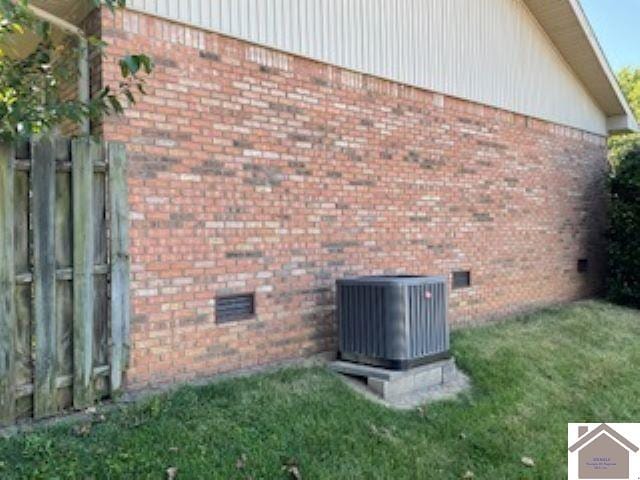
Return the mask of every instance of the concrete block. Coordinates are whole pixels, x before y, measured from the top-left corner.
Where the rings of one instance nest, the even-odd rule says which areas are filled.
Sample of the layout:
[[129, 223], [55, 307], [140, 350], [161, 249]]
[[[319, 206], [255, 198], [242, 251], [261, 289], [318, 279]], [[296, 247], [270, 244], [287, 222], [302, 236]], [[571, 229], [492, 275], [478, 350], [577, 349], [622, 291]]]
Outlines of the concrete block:
[[404, 376], [406, 372], [400, 371], [390, 370], [378, 367], [344, 361], [336, 361], [329, 364], [329, 367], [334, 371], [344, 374], [358, 377], [369, 378], [376, 378], [389, 381]]
[[414, 377], [410, 375], [401, 378], [386, 382], [386, 393], [387, 397], [391, 397], [411, 392], [415, 386], [414, 381]]
[[383, 399], [387, 397], [386, 390], [386, 386], [388, 382], [372, 377], [367, 379], [367, 385], [371, 391]]
[[404, 371], [397, 371], [342, 361], [337, 361], [330, 364], [331, 370], [353, 377], [365, 378], [368, 390], [385, 401], [400, 405], [411, 404], [416, 404], [420, 398], [427, 398], [431, 392], [442, 390], [442, 392], [459, 389], [459, 376], [454, 359], [447, 359]]
[[439, 366], [435, 368], [420, 372], [417, 372], [414, 377], [414, 382], [417, 387], [422, 388], [435, 386], [439, 385], [443, 383], [443, 366]]
[[[382, 374], [378, 371], [375, 376], [368, 377], [360, 375], [360, 378], [365, 378], [366, 384], [355, 380], [353, 373], [343, 376], [345, 383], [371, 400], [393, 408], [403, 409], [411, 409], [432, 401], [456, 398], [458, 394], [468, 389], [470, 385], [469, 380], [464, 373], [456, 370], [455, 361], [451, 359], [402, 372], [393, 371]], [[347, 369], [351, 372], [362, 372], [358, 367], [373, 368], [373, 371], [382, 370], [374, 367], [358, 366], [349, 365], [334, 370], [338, 371]]]
[[458, 370], [453, 359], [451, 359], [442, 366], [443, 379], [444, 384], [448, 382], [455, 381], [458, 377]]

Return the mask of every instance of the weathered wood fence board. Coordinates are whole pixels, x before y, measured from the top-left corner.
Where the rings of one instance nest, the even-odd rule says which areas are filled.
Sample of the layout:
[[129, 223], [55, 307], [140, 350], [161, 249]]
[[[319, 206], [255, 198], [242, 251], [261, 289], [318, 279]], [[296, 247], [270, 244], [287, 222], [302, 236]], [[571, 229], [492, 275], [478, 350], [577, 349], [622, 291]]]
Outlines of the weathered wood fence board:
[[[57, 280], [56, 287], [56, 297], [57, 351], [58, 363], [57, 370], [58, 378], [73, 378], [73, 279], [69, 272], [73, 272], [73, 250], [72, 185], [71, 172], [67, 167], [71, 161], [70, 142], [65, 139], [59, 139], [56, 143], [56, 162], [57, 168], [56, 179], [55, 231]], [[72, 386], [58, 387], [58, 405], [72, 405]]]
[[[31, 384], [33, 375], [32, 348], [32, 302], [30, 256], [30, 227], [29, 223], [30, 201], [30, 177], [28, 171], [16, 171], [14, 186], [14, 255], [16, 279], [15, 312], [15, 320], [17, 324], [16, 365], [16, 382], [17, 386]], [[17, 392], [16, 416], [21, 417], [31, 412], [33, 408], [33, 396], [22, 396]]]
[[0, 144], [0, 424], [10, 424], [18, 418], [51, 416], [67, 408], [85, 408], [100, 399], [120, 391], [127, 357], [129, 310], [128, 208], [126, 186], [126, 159], [124, 145], [110, 145], [106, 156], [101, 144], [87, 139], [73, 140], [43, 137], [26, 145], [19, 145], [14, 149]]
[[[93, 329], [93, 364], [97, 366], [108, 366], [110, 361], [109, 352], [110, 339], [109, 332], [109, 323], [101, 320], [109, 316], [109, 266], [107, 237], [100, 233], [107, 231], [107, 196], [107, 180], [104, 170], [94, 170], [93, 179], [93, 198], [94, 264], [94, 309], [93, 316], [94, 320]], [[97, 375], [95, 383], [96, 395], [100, 396], [109, 391], [109, 378], [107, 374]], [[104, 154], [101, 150], [97, 158], [102, 160]]]
[[13, 225], [14, 221], [13, 201], [14, 191], [14, 156], [13, 149], [5, 145], [0, 145], [0, 420], [4, 423], [12, 421], [15, 415], [16, 404], [15, 399], [16, 373], [16, 353], [17, 325], [15, 317], [14, 296], [15, 278]]
[[111, 282], [111, 305], [112, 317], [111, 334], [112, 340], [111, 359], [111, 383], [114, 391], [119, 392], [122, 386], [122, 373], [128, 362], [129, 352], [129, 316], [130, 308], [129, 285], [129, 251], [128, 220], [129, 216], [126, 177], [126, 158], [124, 146], [120, 144], [111, 144], [108, 150], [108, 158], [110, 167], [111, 217], [111, 265], [112, 269]]
[[94, 256], [94, 234], [92, 217], [93, 209], [93, 165], [97, 148], [89, 138], [73, 141], [72, 152], [73, 209], [73, 261], [74, 265], [73, 288], [73, 307], [74, 327], [73, 331], [74, 357], [74, 371], [73, 400], [75, 408], [83, 408], [93, 403], [93, 330], [94, 296], [93, 266]]
[[56, 392], [57, 340], [57, 331], [55, 318], [56, 278], [54, 230], [55, 184], [55, 154], [53, 140], [48, 137], [42, 137], [33, 143], [31, 175], [33, 198], [32, 222], [34, 255], [33, 256], [33, 278], [35, 337], [34, 416], [38, 418], [54, 415], [57, 410]]

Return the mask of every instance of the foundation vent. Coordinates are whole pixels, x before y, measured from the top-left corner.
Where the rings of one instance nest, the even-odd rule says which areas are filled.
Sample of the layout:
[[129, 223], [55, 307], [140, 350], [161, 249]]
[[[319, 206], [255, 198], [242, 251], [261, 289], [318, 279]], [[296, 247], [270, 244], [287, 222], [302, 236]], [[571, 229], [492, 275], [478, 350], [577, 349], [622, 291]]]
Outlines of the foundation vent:
[[452, 289], [458, 289], [467, 288], [471, 286], [471, 271], [457, 271], [452, 273]]
[[577, 271], [580, 273], [587, 273], [589, 270], [589, 260], [587, 259], [579, 259], [577, 263]]
[[216, 305], [215, 309], [216, 315], [216, 322], [220, 324], [249, 319], [255, 315], [255, 297], [253, 293], [247, 294], [227, 296], [218, 297], [216, 300]]
[[339, 329], [340, 357], [345, 360], [399, 370], [449, 357], [449, 331], [447, 321], [447, 282], [445, 277], [420, 277], [416, 276], [364, 277], [337, 281], [337, 310]]

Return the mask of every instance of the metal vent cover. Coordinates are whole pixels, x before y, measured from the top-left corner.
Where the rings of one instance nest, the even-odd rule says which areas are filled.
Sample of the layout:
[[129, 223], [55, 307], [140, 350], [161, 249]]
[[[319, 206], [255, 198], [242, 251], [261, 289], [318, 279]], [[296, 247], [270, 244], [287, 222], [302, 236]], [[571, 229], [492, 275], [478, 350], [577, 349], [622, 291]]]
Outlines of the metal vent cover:
[[216, 322], [220, 324], [249, 319], [253, 317], [255, 313], [255, 297], [253, 293], [236, 295], [218, 297], [215, 304]]
[[340, 357], [345, 360], [396, 369], [405, 369], [449, 356], [449, 332], [447, 320], [447, 279], [443, 277], [382, 277], [378, 276], [347, 279], [337, 281], [337, 305]]

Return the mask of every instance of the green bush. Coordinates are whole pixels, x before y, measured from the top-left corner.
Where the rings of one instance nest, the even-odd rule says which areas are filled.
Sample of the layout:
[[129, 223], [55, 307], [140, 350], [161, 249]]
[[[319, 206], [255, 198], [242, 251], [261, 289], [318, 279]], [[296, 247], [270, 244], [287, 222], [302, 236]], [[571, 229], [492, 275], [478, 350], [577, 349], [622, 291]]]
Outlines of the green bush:
[[627, 156], [632, 150], [640, 149], [640, 134], [633, 133], [635, 134], [615, 135], [611, 136], [608, 142], [609, 156], [610, 163], [614, 169], [619, 165], [623, 158]]
[[636, 144], [622, 153], [614, 169], [610, 184], [611, 192], [611, 219], [609, 241], [609, 272], [608, 291], [610, 299], [615, 302], [633, 306], [640, 307], [640, 145]]

